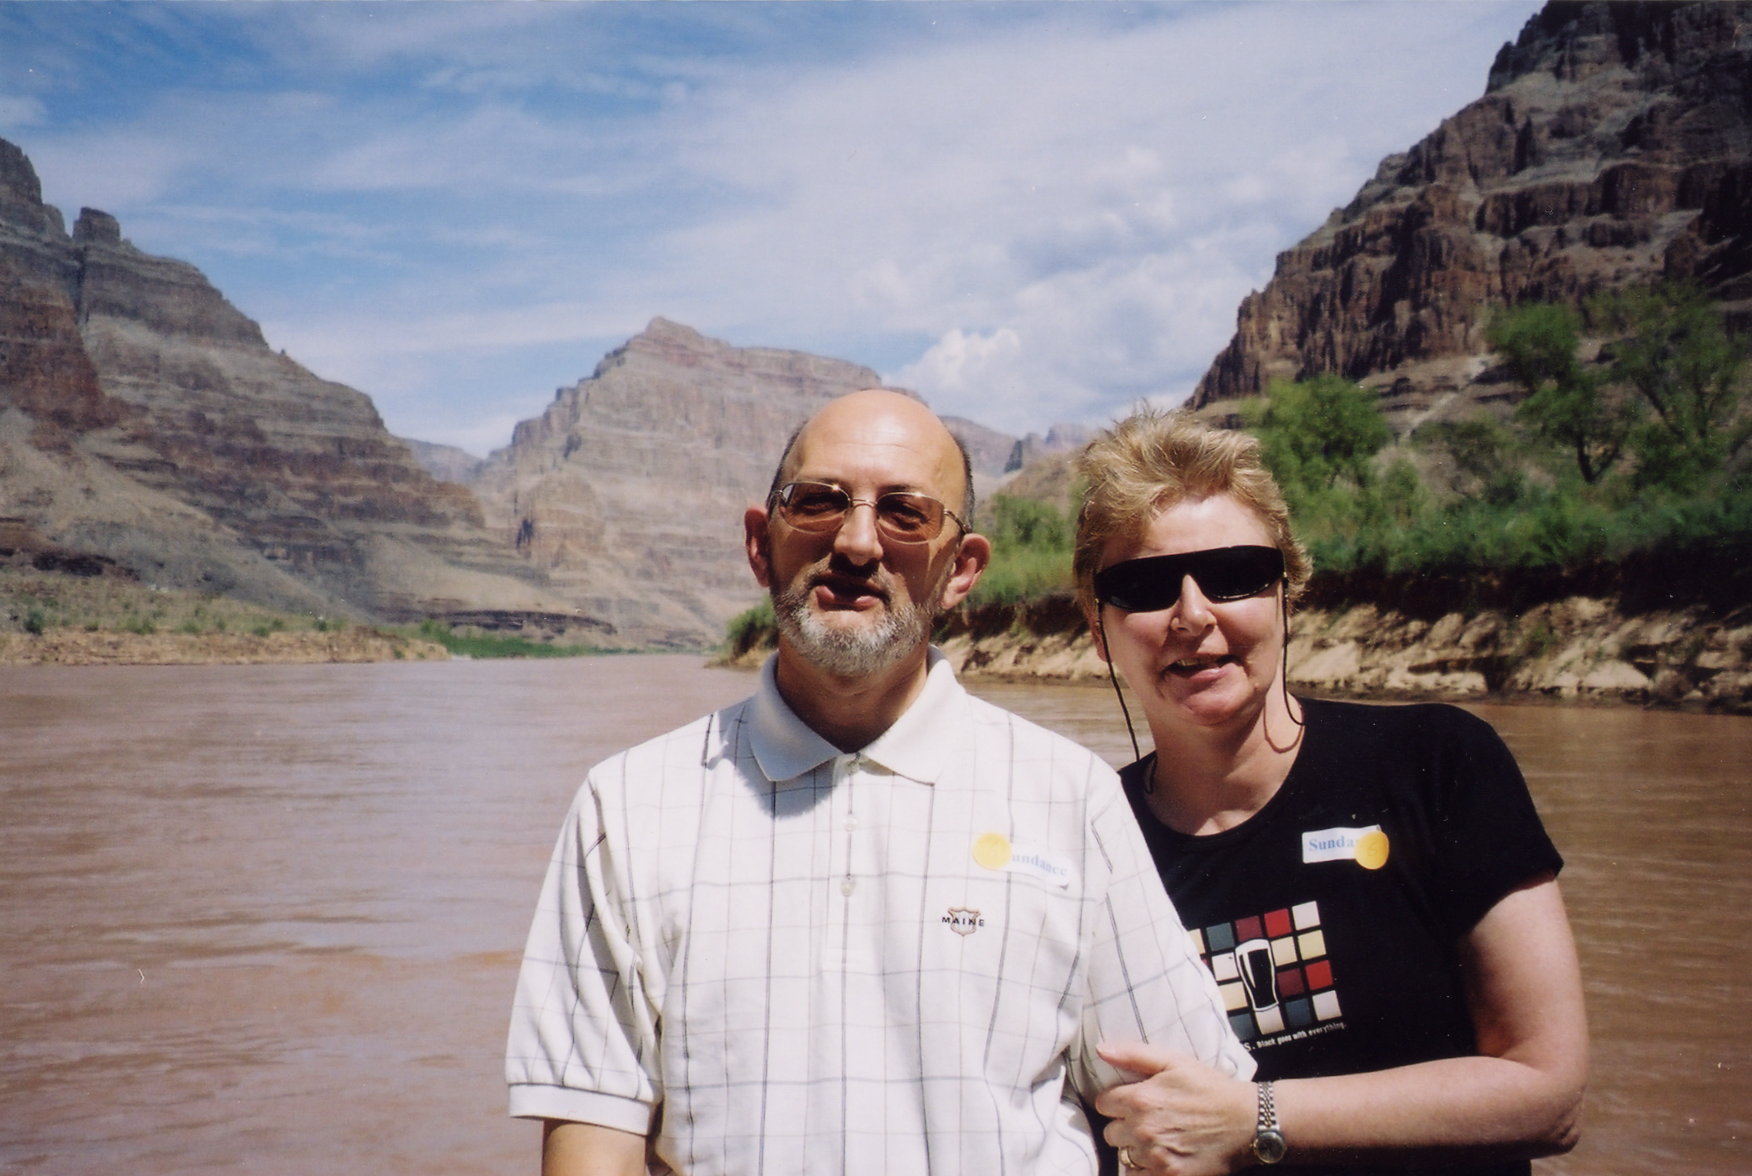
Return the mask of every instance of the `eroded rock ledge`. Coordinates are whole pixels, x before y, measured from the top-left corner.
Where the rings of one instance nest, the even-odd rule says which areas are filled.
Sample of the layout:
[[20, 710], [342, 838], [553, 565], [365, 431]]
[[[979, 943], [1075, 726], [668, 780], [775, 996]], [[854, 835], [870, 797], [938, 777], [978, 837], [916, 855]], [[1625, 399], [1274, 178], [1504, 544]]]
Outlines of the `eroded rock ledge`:
[[[1292, 686], [1317, 695], [1385, 700], [1511, 700], [1626, 705], [1752, 714], [1752, 557], [1740, 550], [1693, 551], [1647, 557], [1565, 575], [1500, 577], [1320, 577], [1293, 616], [1289, 666]], [[1106, 683], [1106, 667], [1097, 657], [1081, 614], [1068, 594], [1016, 605], [988, 605], [957, 611], [939, 631], [938, 642], [961, 672], [972, 675]], [[727, 653], [728, 664], [756, 666], [773, 645], [770, 631]]]
[[[1706, 605], [1638, 610], [1615, 598], [1575, 595], [1515, 607], [1452, 607], [1438, 611], [1402, 604], [1310, 605], [1295, 614], [1289, 660], [1292, 685], [1313, 694], [1379, 699], [1518, 700], [1639, 705], [1752, 714], [1752, 606], [1723, 614]], [[940, 640], [963, 673], [1104, 682], [1106, 671], [1068, 597], [1021, 606], [985, 606], [955, 620]]]

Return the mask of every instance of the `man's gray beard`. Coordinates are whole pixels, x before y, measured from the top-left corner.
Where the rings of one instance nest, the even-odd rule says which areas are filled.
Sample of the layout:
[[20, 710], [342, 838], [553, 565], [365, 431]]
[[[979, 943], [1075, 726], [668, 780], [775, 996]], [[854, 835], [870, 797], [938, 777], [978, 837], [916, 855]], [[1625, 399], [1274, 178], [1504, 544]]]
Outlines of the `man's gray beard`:
[[929, 602], [916, 602], [897, 610], [888, 610], [876, 624], [844, 628], [829, 626], [810, 605], [811, 587], [802, 582], [772, 595], [780, 637], [804, 660], [824, 672], [843, 678], [864, 677], [883, 671], [903, 660], [930, 639], [938, 614]]

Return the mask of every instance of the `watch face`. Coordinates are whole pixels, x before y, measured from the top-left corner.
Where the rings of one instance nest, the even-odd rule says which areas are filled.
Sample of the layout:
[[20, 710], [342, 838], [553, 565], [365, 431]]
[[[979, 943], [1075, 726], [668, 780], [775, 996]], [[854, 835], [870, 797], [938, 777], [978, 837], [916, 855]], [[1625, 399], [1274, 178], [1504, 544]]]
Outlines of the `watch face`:
[[1255, 1137], [1252, 1150], [1259, 1161], [1265, 1164], [1275, 1164], [1283, 1159], [1287, 1150], [1286, 1142], [1282, 1133], [1274, 1129], [1267, 1129], [1258, 1132]]

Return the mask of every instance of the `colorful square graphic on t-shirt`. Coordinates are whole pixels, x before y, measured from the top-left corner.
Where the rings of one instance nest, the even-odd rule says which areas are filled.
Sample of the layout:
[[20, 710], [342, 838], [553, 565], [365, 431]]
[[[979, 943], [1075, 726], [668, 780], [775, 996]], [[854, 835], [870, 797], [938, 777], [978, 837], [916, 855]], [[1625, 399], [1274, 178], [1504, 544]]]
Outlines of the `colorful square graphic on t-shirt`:
[[1214, 976], [1236, 1034], [1244, 1042], [1311, 1027], [1340, 1017], [1340, 1008], [1317, 903], [1309, 902], [1192, 930], [1193, 939], [1205, 963]]

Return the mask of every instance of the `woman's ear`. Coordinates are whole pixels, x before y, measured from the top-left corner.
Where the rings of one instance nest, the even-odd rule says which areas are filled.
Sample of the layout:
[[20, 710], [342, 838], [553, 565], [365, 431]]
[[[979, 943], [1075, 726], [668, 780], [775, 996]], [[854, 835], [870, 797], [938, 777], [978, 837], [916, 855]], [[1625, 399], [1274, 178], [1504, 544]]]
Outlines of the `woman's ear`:
[[1085, 605], [1083, 611], [1087, 625], [1098, 655], [1104, 663], [1112, 664], [1106, 645], [1104, 631], [1100, 614], [1101, 605], [1097, 603], [1092, 607]]

